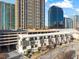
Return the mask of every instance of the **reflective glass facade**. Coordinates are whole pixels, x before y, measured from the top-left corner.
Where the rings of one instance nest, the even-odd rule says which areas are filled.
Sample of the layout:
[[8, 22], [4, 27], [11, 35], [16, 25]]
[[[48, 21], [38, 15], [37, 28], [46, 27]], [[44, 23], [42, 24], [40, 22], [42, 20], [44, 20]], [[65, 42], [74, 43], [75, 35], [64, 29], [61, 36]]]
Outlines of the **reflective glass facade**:
[[3, 2], [0, 2], [0, 29], [2, 30], [15, 29], [15, 11], [14, 4], [7, 3]]
[[70, 18], [65, 18], [65, 28], [73, 28], [73, 20]]
[[48, 15], [48, 28], [52, 29], [53, 28], [64, 28], [65, 26], [64, 27], [65, 22], [64, 24], [65, 20], [64, 22], [63, 12], [62, 8], [60, 8], [56, 6], [53, 6], [49, 8]]

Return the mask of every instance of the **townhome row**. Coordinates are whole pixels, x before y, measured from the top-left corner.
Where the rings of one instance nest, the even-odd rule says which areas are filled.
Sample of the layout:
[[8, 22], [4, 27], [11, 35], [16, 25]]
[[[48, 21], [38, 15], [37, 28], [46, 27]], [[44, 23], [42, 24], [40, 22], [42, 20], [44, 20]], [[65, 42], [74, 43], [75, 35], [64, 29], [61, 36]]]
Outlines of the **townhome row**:
[[[49, 46], [53, 48], [57, 46], [55, 45], [61, 45], [62, 44], [71, 42], [74, 38], [73, 37], [73, 32], [69, 31], [64, 31], [66, 32], [62, 31], [57, 30], [57, 32], [55, 29], [55, 32], [47, 33], [33, 34], [18, 34], [18, 35], [20, 38], [18, 42], [18, 52], [21, 53], [22, 53], [26, 54], [28, 50], [29, 51], [30, 50], [32, 52], [37, 52], [39, 50], [45, 50], [47, 46], [48, 48]], [[38, 32], [38, 31], [37, 30], [37, 32]], [[50, 31], [49, 30], [49, 32], [50, 32]]]

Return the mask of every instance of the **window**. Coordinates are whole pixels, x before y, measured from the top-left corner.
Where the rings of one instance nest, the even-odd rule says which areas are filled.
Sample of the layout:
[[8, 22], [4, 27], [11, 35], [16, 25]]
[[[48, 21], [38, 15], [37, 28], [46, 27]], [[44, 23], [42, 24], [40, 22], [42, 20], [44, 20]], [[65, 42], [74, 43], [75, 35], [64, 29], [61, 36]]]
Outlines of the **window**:
[[46, 46], [46, 43], [43, 44]]
[[42, 37], [39, 38], [42, 39]]
[[34, 46], [37, 47], [37, 45]]
[[33, 37], [32, 38], [31, 36], [30, 41], [33, 41]]
[[31, 44], [31, 48], [34, 48], [33, 44], [32, 46]]
[[44, 38], [45, 39], [46, 39], [45, 35]]
[[37, 40], [37, 37], [35, 37], [35, 40]]
[[48, 36], [48, 40], [50, 37], [51, 36]]

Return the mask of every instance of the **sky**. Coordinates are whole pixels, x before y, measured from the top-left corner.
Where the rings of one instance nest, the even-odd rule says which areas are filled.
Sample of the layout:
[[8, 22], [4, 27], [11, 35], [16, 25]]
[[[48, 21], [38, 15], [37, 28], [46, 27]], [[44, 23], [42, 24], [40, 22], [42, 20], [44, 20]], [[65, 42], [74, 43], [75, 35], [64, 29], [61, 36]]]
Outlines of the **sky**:
[[46, 11], [45, 12], [46, 14], [45, 15], [46, 25], [48, 25], [48, 11], [50, 7], [54, 5], [62, 8], [64, 13], [64, 17], [70, 17], [74, 15], [79, 15], [79, 0], [45, 0], [46, 7], [45, 8]]
[[[48, 11], [50, 7], [54, 5], [62, 8], [64, 13], [64, 17], [70, 17], [74, 15], [79, 15], [79, 0], [45, 0], [45, 22], [47, 26], [48, 24]], [[1, 1], [2, 1], [14, 4], [15, 2], [15, 0], [0, 0]]]

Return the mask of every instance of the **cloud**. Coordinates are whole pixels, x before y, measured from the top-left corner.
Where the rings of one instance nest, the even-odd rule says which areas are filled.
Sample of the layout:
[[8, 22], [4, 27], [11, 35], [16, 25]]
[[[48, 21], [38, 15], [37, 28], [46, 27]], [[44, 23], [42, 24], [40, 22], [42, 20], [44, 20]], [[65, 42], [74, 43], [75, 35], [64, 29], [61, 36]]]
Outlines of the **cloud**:
[[78, 12], [79, 12], [79, 8], [78, 8], [76, 9], [74, 10]]
[[48, 0], [45, 0], [46, 3]]
[[65, 0], [61, 2], [58, 2], [50, 4], [50, 7], [54, 5], [62, 8], [73, 8], [72, 1], [68, 0]]
[[65, 15], [63, 16], [68, 18], [68, 15]]

